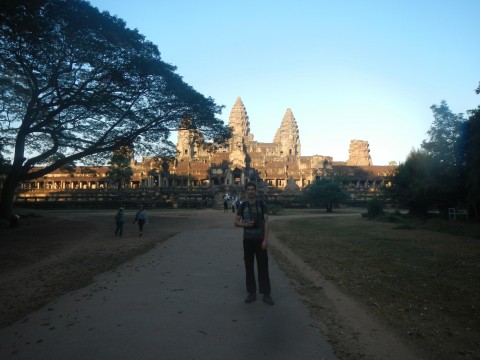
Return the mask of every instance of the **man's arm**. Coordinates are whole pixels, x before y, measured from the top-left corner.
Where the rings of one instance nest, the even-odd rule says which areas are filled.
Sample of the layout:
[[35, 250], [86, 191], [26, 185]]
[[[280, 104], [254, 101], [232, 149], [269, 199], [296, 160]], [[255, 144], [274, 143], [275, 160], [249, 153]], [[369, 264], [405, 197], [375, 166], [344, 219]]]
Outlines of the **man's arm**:
[[264, 238], [262, 244], [262, 249], [267, 249], [268, 245], [269, 228], [268, 215], [269, 214], [264, 214]]
[[235, 228], [236, 227], [244, 227], [245, 224], [242, 221], [242, 217], [240, 215], [236, 215], [234, 223]]
[[240, 215], [236, 215], [234, 223], [235, 228], [236, 227], [244, 227], [242, 228], [249, 227], [253, 227], [255, 223], [253, 220], [251, 220], [248, 222], [243, 222], [242, 220], [242, 216]]

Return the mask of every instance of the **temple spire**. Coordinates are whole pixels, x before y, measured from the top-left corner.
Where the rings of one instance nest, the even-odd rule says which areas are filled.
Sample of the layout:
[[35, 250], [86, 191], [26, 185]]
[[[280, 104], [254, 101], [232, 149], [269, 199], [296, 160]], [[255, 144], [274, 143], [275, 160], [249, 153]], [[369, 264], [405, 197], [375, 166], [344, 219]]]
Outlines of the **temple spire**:
[[351, 140], [349, 152], [349, 158], [346, 163], [347, 165], [354, 166], [372, 166], [372, 160], [370, 154], [369, 144], [368, 141], [362, 140]]
[[274, 143], [279, 144], [280, 148], [281, 154], [285, 155], [300, 156], [301, 154], [301, 146], [300, 142], [298, 126], [294, 116], [290, 108], [288, 108], [281, 123], [280, 127], [277, 131], [274, 138]]
[[248, 115], [244, 105], [240, 97], [237, 97], [236, 101], [230, 113], [229, 122], [229, 126], [233, 129], [232, 137], [229, 141], [231, 153], [229, 157], [232, 169], [237, 168], [244, 168], [246, 165], [247, 152], [246, 154], [246, 144], [252, 141], [253, 137], [250, 133], [250, 127]]
[[229, 122], [229, 126], [233, 128], [233, 137], [242, 137], [248, 136], [250, 131], [250, 127], [249, 118], [245, 107], [240, 97], [237, 97], [234, 105], [230, 113]]

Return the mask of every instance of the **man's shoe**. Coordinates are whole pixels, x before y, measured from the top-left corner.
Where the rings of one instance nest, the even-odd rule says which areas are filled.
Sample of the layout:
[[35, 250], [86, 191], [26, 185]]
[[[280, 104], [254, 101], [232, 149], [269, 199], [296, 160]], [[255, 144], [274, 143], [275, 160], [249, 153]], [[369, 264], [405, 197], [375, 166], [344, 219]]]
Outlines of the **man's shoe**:
[[270, 294], [264, 294], [263, 297], [263, 302], [265, 302], [265, 303], [270, 305], [274, 305], [274, 302], [271, 297]]
[[255, 301], [256, 299], [256, 295], [253, 293], [249, 293], [245, 300], [245, 303], [251, 303]]

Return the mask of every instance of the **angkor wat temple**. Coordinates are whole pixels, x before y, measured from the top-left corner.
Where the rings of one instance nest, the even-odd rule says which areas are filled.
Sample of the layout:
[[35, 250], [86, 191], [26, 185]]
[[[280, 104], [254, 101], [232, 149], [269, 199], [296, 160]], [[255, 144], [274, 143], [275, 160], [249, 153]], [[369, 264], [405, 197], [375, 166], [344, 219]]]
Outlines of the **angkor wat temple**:
[[[186, 128], [178, 131], [177, 147], [177, 157], [173, 160], [144, 158], [140, 161], [132, 160], [133, 176], [124, 190], [133, 189], [143, 189], [152, 193], [160, 199], [165, 199], [164, 194], [192, 192], [203, 193], [239, 193], [247, 180], [256, 182], [260, 191], [265, 195], [287, 190], [291, 192], [299, 191], [316, 180], [325, 177], [337, 177], [348, 178], [350, 182], [347, 187], [354, 201], [361, 196], [367, 197], [382, 185], [387, 174], [391, 172], [393, 166], [372, 166], [368, 141], [351, 140], [349, 155], [347, 162], [334, 162], [332, 157], [319, 155], [302, 156], [298, 126], [291, 109], [287, 110], [271, 143], [257, 142], [250, 130], [250, 121], [245, 107], [239, 96], [230, 112], [229, 125], [233, 130], [233, 135], [225, 146], [214, 149], [202, 146], [201, 135], [195, 130]], [[90, 168], [77, 167], [73, 174], [58, 170], [44, 177], [22, 184], [17, 201], [27, 201], [34, 196], [37, 201], [41, 192], [51, 199], [57, 199], [64, 193], [67, 198], [76, 190], [87, 190], [90, 195], [94, 190], [100, 193], [112, 188], [106, 175], [109, 166]], [[216, 202], [208, 200], [203, 195], [203, 201], [207, 203]]]

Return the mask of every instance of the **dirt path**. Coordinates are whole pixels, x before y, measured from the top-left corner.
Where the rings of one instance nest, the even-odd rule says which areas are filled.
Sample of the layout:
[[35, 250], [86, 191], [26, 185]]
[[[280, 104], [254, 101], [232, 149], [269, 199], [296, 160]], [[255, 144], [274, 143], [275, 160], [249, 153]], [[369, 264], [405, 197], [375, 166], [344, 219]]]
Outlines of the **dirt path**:
[[[11, 230], [5, 226], [0, 227], [1, 242], [0, 247], [0, 325], [5, 326], [60, 295], [88, 284], [94, 275], [104, 272], [144, 252], [188, 227], [200, 227], [213, 223], [218, 216], [231, 216], [215, 210], [195, 211], [152, 212], [143, 237], [138, 237], [136, 226], [130, 223], [134, 211], [127, 212], [127, 220], [123, 238], [113, 236], [114, 225], [112, 212], [42, 212], [41, 217], [27, 218], [18, 229]], [[419, 359], [383, 325], [373, 318], [362, 306], [343, 294], [331, 283], [326, 280], [287, 248], [277, 241], [273, 233], [271, 251], [280, 267], [289, 277], [293, 286], [309, 309], [314, 322], [328, 337], [335, 348], [339, 359]], [[273, 221], [287, 220], [287, 217], [278, 218], [272, 217]]]

